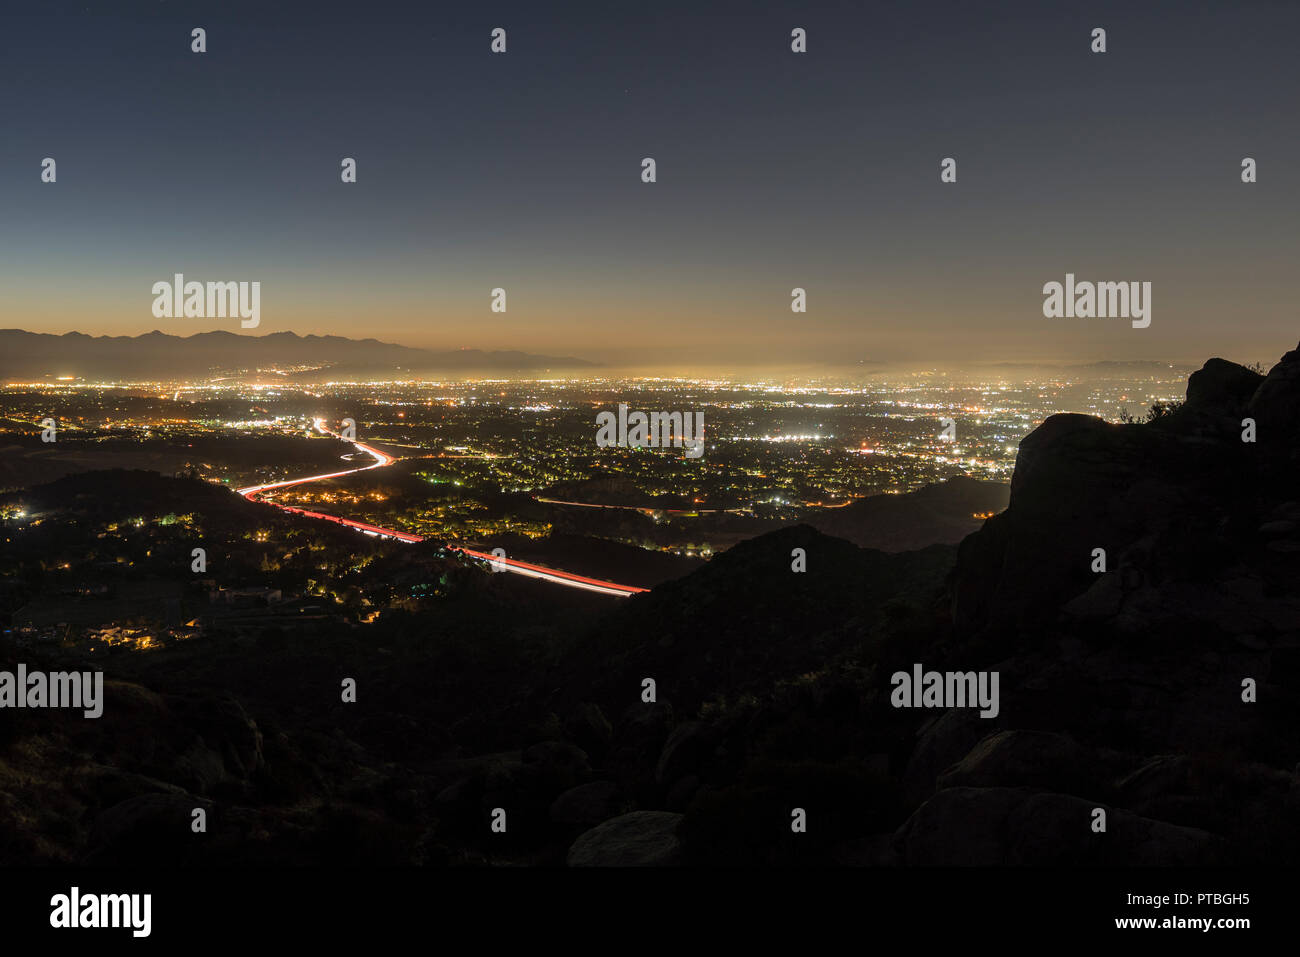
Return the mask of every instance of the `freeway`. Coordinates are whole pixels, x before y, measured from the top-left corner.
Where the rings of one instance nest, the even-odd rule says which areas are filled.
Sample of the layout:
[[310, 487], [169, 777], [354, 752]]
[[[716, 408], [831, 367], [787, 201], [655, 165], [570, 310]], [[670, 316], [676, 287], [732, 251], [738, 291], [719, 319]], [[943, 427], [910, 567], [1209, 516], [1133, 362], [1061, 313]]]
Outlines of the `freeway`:
[[[609, 595], [624, 597], [649, 590], [644, 588], [601, 580], [457, 546], [449, 546], [453, 550], [472, 558], [489, 563], [492, 568], [567, 586]], [[398, 459], [371, 446], [358, 442], [352, 442], [356, 449], [373, 457], [375, 463], [357, 468], [246, 487], [235, 491], [249, 501], [258, 501], [263, 493], [323, 480], [341, 477], [391, 465]], [[329, 521], [355, 529], [369, 535], [412, 543], [424, 541], [420, 536], [340, 517], [285, 505], [271, 501], [263, 503], [306, 517]], [[339, 435], [326, 428], [322, 419], [316, 419], [314, 425], [318, 432], [342, 439]]]

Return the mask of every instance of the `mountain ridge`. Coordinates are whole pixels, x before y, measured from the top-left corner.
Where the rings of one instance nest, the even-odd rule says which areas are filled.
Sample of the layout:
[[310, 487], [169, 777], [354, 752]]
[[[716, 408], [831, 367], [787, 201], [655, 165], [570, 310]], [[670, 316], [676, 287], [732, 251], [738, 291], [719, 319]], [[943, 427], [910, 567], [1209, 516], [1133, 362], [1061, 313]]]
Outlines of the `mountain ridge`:
[[561, 368], [590, 368], [594, 364], [575, 357], [539, 356], [515, 350], [429, 350], [389, 343], [370, 337], [363, 339], [282, 331], [263, 335], [247, 335], [221, 330], [179, 336], [155, 330], [135, 336], [95, 336], [75, 331], [61, 334], [37, 333], [15, 328], [0, 329], [0, 375], [13, 379], [70, 376], [85, 379], [152, 380], [202, 376], [219, 372], [250, 371], [269, 366], [296, 366], [283, 376], [306, 380], [327, 370], [330, 374], [390, 371], [530, 371]]

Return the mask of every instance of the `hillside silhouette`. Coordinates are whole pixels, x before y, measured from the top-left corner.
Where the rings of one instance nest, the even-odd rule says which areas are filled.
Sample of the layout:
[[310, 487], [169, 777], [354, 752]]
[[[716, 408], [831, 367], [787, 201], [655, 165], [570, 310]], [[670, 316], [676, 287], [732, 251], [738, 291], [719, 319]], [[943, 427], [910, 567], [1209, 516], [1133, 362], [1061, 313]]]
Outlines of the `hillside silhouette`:
[[[1300, 743], [1300, 348], [1262, 375], [1215, 358], [1190, 377], [1185, 404], [1140, 423], [1114, 424], [1084, 415], [1054, 415], [1023, 440], [1006, 508], [960, 542], [894, 552], [865, 548], [802, 524], [735, 545], [695, 571], [622, 602], [463, 567], [430, 545], [425, 555], [455, 587], [359, 626], [344, 613], [314, 629], [276, 628], [102, 660], [113, 690], [100, 721], [25, 713], [0, 734], [0, 862], [55, 862], [764, 865], [1068, 865], [1295, 864], [1300, 862]], [[917, 663], [934, 670], [998, 671], [1001, 701], [996, 719], [963, 708], [907, 709], [891, 705], [891, 674]], [[5, 642], [0, 667], [70, 666], [65, 654]], [[194, 806], [212, 807], [223, 825], [202, 842], [175, 839]], [[236, 538], [264, 520], [234, 499], [225, 534]], [[94, 535], [94, 509], [137, 508], [119, 483], [112, 499], [84, 509], [82, 535]], [[510, 813], [509, 835], [490, 835], [486, 821], [497, 806]], [[357, 703], [340, 703], [339, 680], [357, 680]], [[808, 833], [791, 833], [791, 808], [807, 810]], [[806, 572], [791, 570], [796, 548], [806, 555]], [[399, 579], [394, 567], [376, 563], [373, 573]], [[656, 701], [644, 700], [645, 678], [655, 680]], [[1096, 809], [1106, 812], [1106, 831], [1093, 830]]]
[[846, 539], [860, 546], [888, 551], [909, 551], [938, 543], [955, 544], [980, 527], [987, 516], [1005, 509], [1009, 499], [1009, 488], [1004, 484], [979, 480], [966, 476], [956, 476], [941, 482], [925, 486], [915, 491], [896, 495], [873, 495], [840, 508], [827, 510], [808, 519], [808, 524], [827, 534]]

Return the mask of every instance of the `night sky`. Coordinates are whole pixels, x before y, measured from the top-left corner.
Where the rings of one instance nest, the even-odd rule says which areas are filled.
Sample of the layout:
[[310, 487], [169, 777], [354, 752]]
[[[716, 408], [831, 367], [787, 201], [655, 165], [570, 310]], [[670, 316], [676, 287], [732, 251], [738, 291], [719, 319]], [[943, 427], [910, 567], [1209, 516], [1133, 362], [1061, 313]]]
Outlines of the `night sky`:
[[[1292, 3], [529, 3], [10, 3], [0, 20], [0, 243], [6, 299], [0, 326], [113, 335], [239, 330], [238, 320], [154, 319], [150, 286], [179, 272], [194, 280], [261, 281], [261, 334], [284, 331], [378, 338], [432, 348], [516, 349], [676, 371], [719, 364], [1128, 359], [1273, 359], [1295, 345], [1300, 161], [1300, 5]], [[1154, 313], [1148, 330], [1114, 319], [1044, 319], [1042, 285], [1069, 272], [1082, 279], [1151, 281]], [[807, 288], [809, 313], [790, 313], [790, 289]], [[957, 158], [958, 183], [940, 183], [940, 159]], [[358, 183], [340, 183], [342, 157], [357, 158]], [[1242, 157], [1257, 159], [1259, 183], [1240, 182]], [[1090, 53], [1090, 31], [1106, 27], [1109, 52]], [[508, 30], [508, 53], [490, 53], [490, 30]], [[808, 30], [808, 54], [790, 52], [790, 30]], [[207, 29], [207, 54], [190, 53], [192, 27]], [[41, 159], [57, 159], [58, 183], [40, 183]], [[489, 292], [507, 289], [508, 313], [489, 312]], [[658, 161], [658, 183], [640, 182], [644, 156]]]

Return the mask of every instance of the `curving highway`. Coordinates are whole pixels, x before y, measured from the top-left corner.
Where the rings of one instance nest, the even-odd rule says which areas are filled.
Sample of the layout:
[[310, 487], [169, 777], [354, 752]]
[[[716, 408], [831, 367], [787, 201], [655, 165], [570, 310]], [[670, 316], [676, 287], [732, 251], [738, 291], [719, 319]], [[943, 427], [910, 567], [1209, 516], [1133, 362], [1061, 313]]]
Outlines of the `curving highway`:
[[[489, 563], [494, 568], [567, 586], [609, 595], [624, 597], [649, 590], [645, 588], [601, 580], [508, 558], [499, 558], [491, 554], [449, 545], [453, 550], [475, 559]], [[236, 489], [238, 494], [250, 501], [257, 501], [262, 493], [328, 479], [341, 477], [387, 466], [395, 462], [396, 458], [363, 443], [353, 442], [354, 448], [373, 457], [375, 463], [357, 468]], [[332, 522], [359, 530], [365, 534], [407, 542], [425, 541], [422, 537], [403, 532], [349, 519], [271, 502], [262, 502], [287, 512]], [[342, 439], [338, 434], [326, 428], [322, 419], [315, 419], [314, 426], [319, 432]]]

